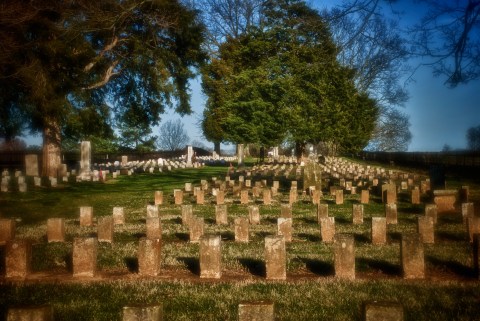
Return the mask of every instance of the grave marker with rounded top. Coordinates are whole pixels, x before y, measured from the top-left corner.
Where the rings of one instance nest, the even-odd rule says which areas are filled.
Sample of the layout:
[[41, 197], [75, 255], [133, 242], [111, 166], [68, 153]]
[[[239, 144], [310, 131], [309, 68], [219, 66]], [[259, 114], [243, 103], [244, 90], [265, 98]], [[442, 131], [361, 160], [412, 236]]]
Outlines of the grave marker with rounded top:
[[266, 275], [266, 279], [271, 280], [286, 280], [286, 253], [285, 240], [283, 236], [266, 236], [265, 239], [265, 253]]
[[5, 251], [5, 274], [6, 278], [26, 278], [30, 274], [31, 268], [32, 251], [31, 242], [25, 239], [12, 239], [6, 242]]
[[146, 276], [159, 276], [161, 269], [161, 239], [155, 239], [141, 238], [139, 242], [138, 255], [138, 269], [139, 275]]
[[94, 277], [96, 273], [97, 269], [97, 254], [98, 242], [96, 238], [75, 238], [73, 244], [72, 264], [73, 268], [73, 277]]
[[130, 305], [123, 307], [123, 316], [122, 321], [163, 321], [163, 305], [159, 303], [152, 305]]
[[336, 234], [334, 238], [334, 255], [335, 277], [345, 279], [355, 279], [355, 255], [354, 240], [354, 236], [350, 234]]
[[49, 243], [54, 242], [64, 242], [65, 238], [65, 220], [62, 218], [49, 218], [47, 221], [47, 239]]
[[205, 235], [200, 238], [200, 278], [212, 278], [219, 279], [221, 276], [221, 237], [216, 235]]
[[406, 279], [423, 279], [425, 275], [424, 248], [423, 243], [418, 233], [406, 233], [402, 234], [401, 243], [401, 260], [402, 264], [403, 276]]

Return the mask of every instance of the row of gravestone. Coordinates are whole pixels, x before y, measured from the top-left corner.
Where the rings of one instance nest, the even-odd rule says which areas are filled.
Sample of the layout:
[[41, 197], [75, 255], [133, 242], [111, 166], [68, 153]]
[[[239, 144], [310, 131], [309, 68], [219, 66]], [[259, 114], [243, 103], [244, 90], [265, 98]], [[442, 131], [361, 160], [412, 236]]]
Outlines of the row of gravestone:
[[[404, 310], [402, 305], [396, 302], [384, 302], [372, 301], [366, 302], [363, 306], [365, 321], [404, 321]], [[263, 300], [265, 301], [246, 301], [238, 303], [237, 321], [272, 321], [276, 320], [274, 302]], [[157, 303], [155, 304], [134, 304], [123, 307], [122, 312], [122, 321], [161, 321], [169, 317], [163, 313], [163, 304]], [[6, 321], [53, 321], [53, 308], [48, 304], [43, 306], [35, 306], [8, 308]]]

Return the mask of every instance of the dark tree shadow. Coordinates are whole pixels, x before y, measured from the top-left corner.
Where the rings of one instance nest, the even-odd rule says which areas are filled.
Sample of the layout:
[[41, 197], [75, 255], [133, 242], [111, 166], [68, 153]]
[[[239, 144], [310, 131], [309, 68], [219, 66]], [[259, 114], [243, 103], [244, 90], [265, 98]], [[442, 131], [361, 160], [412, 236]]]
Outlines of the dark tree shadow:
[[451, 260], [443, 260], [430, 256], [426, 256], [426, 261], [434, 266], [438, 267], [443, 270], [447, 270], [459, 276], [470, 278], [476, 277], [475, 276], [475, 270], [472, 268]]
[[245, 268], [253, 275], [261, 277], [266, 277], [266, 267], [265, 262], [262, 261], [257, 259], [247, 258], [239, 258], [239, 263]]
[[69, 272], [73, 273], [73, 257], [72, 253], [67, 253], [63, 258], [66, 264], [66, 268]]
[[134, 257], [125, 257], [124, 260], [126, 266], [130, 273], [138, 273], [139, 269], [139, 265], [138, 258]]
[[368, 269], [370, 269], [380, 271], [384, 274], [392, 276], [402, 276], [402, 270], [400, 266], [385, 261], [363, 258], [356, 258], [356, 265], [360, 267], [363, 266]]
[[304, 263], [305, 263], [307, 269], [313, 273], [320, 276], [333, 276], [335, 273], [334, 269], [334, 265], [330, 263], [318, 260], [311, 259], [307, 258], [300, 258], [300, 260]]
[[200, 265], [199, 260], [198, 258], [190, 257], [179, 257], [178, 259], [179, 261], [184, 263], [189, 271], [194, 274], [196, 275], [200, 275]]
[[5, 246], [0, 246], [0, 275], [4, 275], [6, 271], [6, 265], [5, 267], [6, 261], [6, 253]]

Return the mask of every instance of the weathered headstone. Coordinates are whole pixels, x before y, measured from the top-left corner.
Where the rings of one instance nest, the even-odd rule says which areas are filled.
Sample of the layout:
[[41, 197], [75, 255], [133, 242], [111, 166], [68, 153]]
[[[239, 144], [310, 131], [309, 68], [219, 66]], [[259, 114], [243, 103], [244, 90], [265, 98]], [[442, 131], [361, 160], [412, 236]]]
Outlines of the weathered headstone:
[[291, 242], [292, 240], [292, 218], [287, 218], [281, 217], [277, 219], [277, 234], [283, 236], [284, 236], [285, 242]]
[[31, 270], [32, 250], [30, 241], [25, 239], [12, 239], [6, 242], [5, 251], [5, 274], [6, 278], [26, 278], [30, 274]]
[[423, 243], [433, 244], [434, 242], [434, 225], [433, 218], [431, 217], [423, 216], [419, 216], [417, 222], [417, 231]]
[[334, 238], [334, 255], [335, 277], [345, 279], [355, 279], [355, 255], [354, 240], [354, 236], [350, 234], [336, 234]]
[[82, 141], [80, 147], [81, 152], [80, 169], [79, 176], [81, 180], [90, 180], [91, 172], [91, 146], [90, 141]]
[[181, 205], [183, 202], [183, 191], [179, 189], [175, 190], [174, 189], [174, 193], [175, 205]]
[[227, 211], [227, 207], [224, 203], [223, 205], [216, 205], [215, 210], [216, 224], [219, 225], [228, 225]]
[[188, 168], [193, 166], [192, 159], [193, 161], [193, 154], [194, 156], [193, 147], [190, 145], [188, 145], [187, 148], [187, 154], [186, 167]]
[[79, 216], [80, 226], [92, 226], [93, 224], [93, 208], [88, 206], [83, 206], [81, 207], [80, 208], [80, 214]]
[[5, 244], [6, 242], [15, 238], [15, 228], [16, 224], [14, 219], [0, 218], [0, 245]]
[[270, 301], [254, 301], [252, 302], [241, 302], [238, 307], [238, 321], [275, 321], [274, 312], [274, 303]]
[[290, 204], [281, 204], [281, 210], [280, 217], [285, 218], [292, 218], [292, 205]]
[[316, 190], [316, 189], [312, 191], [312, 203], [315, 204], [319, 204], [321, 199], [322, 194], [321, 190]]
[[365, 305], [365, 321], [404, 321], [404, 314], [402, 305], [397, 303], [389, 302], [370, 302]]
[[335, 202], [338, 206], [339, 205], [343, 204], [344, 200], [343, 194], [343, 190], [341, 189], [337, 189], [335, 192]]
[[33, 306], [13, 307], [9, 308], [6, 317], [6, 321], [54, 321], [53, 314], [53, 310], [51, 306], [47, 305], [41, 306]]
[[157, 205], [162, 205], [163, 203], [163, 191], [155, 191], [154, 198], [154, 204]]
[[450, 212], [455, 211], [455, 205], [457, 197], [457, 191], [455, 190], [434, 190], [434, 202], [437, 206], [437, 212], [439, 213]]
[[249, 242], [249, 221], [247, 217], [238, 217], [234, 219], [235, 229], [235, 241], [238, 242]]
[[100, 217], [98, 218], [97, 229], [98, 241], [101, 242], [106, 242], [111, 243], [113, 242], [114, 232], [114, 226], [113, 217], [111, 216], [103, 216], [105, 217]]
[[475, 234], [480, 233], [480, 217], [474, 216], [473, 217], [469, 217], [467, 220], [467, 228], [469, 236], [469, 242], [473, 242]]
[[247, 190], [241, 190], [241, 195], [240, 193], [241, 197], [240, 202], [242, 204], [248, 204], [249, 200], [249, 191]]
[[153, 305], [131, 305], [123, 307], [123, 316], [122, 321], [163, 321], [163, 306], [160, 304]]
[[217, 279], [221, 277], [221, 271], [222, 267], [221, 260], [221, 236], [211, 235], [205, 235], [200, 238], [200, 278], [215, 278]]
[[333, 217], [323, 217], [321, 218], [319, 224], [320, 222], [321, 237], [322, 241], [326, 243], [330, 243], [333, 242], [335, 234], [335, 218]]
[[372, 244], [377, 245], [382, 245], [386, 243], [386, 237], [387, 225], [386, 218], [384, 217], [372, 217], [372, 230], [371, 232]]
[[47, 239], [49, 243], [52, 242], [64, 242], [65, 240], [65, 220], [62, 218], [49, 218], [47, 221]]
[[266, 236], [265, 239], [265, 252], [266, 274], [266, 278], [270, 280], [286, 280], [286, 253], [285, 240], [283, 236]]
[[389, 224], [397, 224], [398, 222], [397, 204], [395, 203], [386, 203], [385, 206], [386, 223]]
[[140, 275], [145, 276], [157, 276], [160, 274], [161, 266], [161, 240], [159, 239], [141, 238], [139, 242], [138, 257], [138, 271]]
[[369, 202], [369, 190], [362, 190], [361, 193], [361, 204], [368, 204]]
[[216, 200], [216, 204], [218, 205], [222, 205], [224, 204], [225, 192], [223, 190], [219, 190], [217, 191]]
[[325, 204], [319, 203], [317, 207], [317, 219], [318, 223], [320, 223], [320, 219], [328, 217], [328, 204]]
[[420, 190], [417, 188], [413, 188], [411, 192], [411, 204], [418, 205], [416, 204], [420, 204]]
[[272, 201], [271, 203], [271, 190], [269, 189], [263, 189], [263, 204], [266, 205], [271, 205]]
[[182, 224], [188, 226], [190, 225], [191, 220], [193, 216], [193, 206], [189, 204], [187, 205], [182, 205], [181, 209], [182, 215]]
[[159, 217], [159, 209], [158, 205], [153, 205], [149, 204], [148, 206], [147, 204], [147, 213], [146, 217]]
[[364, 209], [363, 204], [353, 204], [352, 209], [352, 218], [353, 224], [363, 224]]
[[204, 192], [203, 190], [198, 190], [196, 194], [196, 204], [199, 205], [204, 205], [205, 201]]
[[112, 216], [113, 216], [114, 224], [117, 225], [121, 225], [125, 224], [124, 208], [122, 207], [113, 207]]
[[96, 273], [97, 269], [97, 252], [98, 242], [96, 238], [75, 238], [73, 244], [72, 264], [73, 268], [73, 277], [94, 277]]
[[467, 219], [474, 216], [474, 203], [470, 203], [472, 202], [468, 203], [462, 203], [462, 215], [464, 223], [466, 223]]
[[161, 218], [159, 217], [150, 217], [146, 218], [146, 237], [149, 239], [162, 239], [162, 231]]
[[193, 243], [198, 243], [203, 235], [204, 233], [204, 219], [203, 217], [199, 218], [201, 217], [192, 216], [189, 226], [190, 234], [190, 242]]
[[437, 222], [438, 213], [437, 210], [437, 205], [435, 204], [427, 204], [425, 207], [425, 216], [427, 217], [431, 217], [435, 225]]
[[419, 234], [415, 233], [409, 234], [402, 234], [401, 245], [401, 258], [403, 273], [403, 277], [407, 279], [423, 279], [425, 275], [424, 246]]
[[397, 202], [397, 198], [396, 185], [394, 184], [386, 184], [382, 185], [382, 199], [384, 203], [388, 204], [392, 204]]
[[249, 214], [249, 218], [250, 224], [260, 224], [260, 218], [259, 207], [255, 205], [252, 205], [248, 207]]
[[298, 193], [297, 189], [296, 187], [292, 187], [290, 190], [289, 195], [289, 204], [292, 204], [296, 202], [297, 201]]

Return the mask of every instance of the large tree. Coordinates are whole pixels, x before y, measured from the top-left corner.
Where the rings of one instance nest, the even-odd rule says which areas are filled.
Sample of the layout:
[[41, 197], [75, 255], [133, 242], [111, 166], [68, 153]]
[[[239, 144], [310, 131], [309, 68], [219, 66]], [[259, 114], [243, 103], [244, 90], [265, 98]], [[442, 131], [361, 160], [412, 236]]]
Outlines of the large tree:
[[69, 116], [83, 109], [108, 104], [118, 116], [128, 114], [133, 108], [145, 124], [157, 124], [166, 106], [175, 106], [175, 110], [182, 114], [189, 113], [188, 79], [193, 76], [191, 67], [197, 66], [204, 58], [200, 48], [203, 29], [194, 12], [188, 9], [176, 0], [153, 1], [145, 0], [67, 1], [45, 0], [20, 1], [9, 0], [1, 2], [0, 15], [0, 40], [2, 44], [0, 51], [0, 85], [9, 84], [20, 94], [14, 103], [29, 115], [25, 119], [33, 130], [42, 131], [44, 140], [43, 175], [55, 176], [60, 159], [61, 132]]
[[[213, 59], [208, 67], [204, 69], [204, 91], [207, 95], [207, 115], [220, 115], [218, 123], [225, 135], [225, 140], [236, 143], [257, 143], [268, 146], [277, 144], [289, 134], [297, 144], [297, 156], [301, 155], [307, 142], [315, 143], [321, 140], [335, 140], [338, 146], [349, 150], [361, 148], [367, 143], [377, 111], [375, 103], [364, 94], [357, 91], [354, 84], [351, 71], [341, 66], [336, 60], [337, 50], [331, 39], [329, 31], [320, 15], [301, 1], [267, 1], [264, 6], [264, 20], [260, 26], [237, 38], [230, 38], [220, 46], [219, 59]], [[359, 140], [347, 139], [347, 132], [358, 134]], [[355, 127], [355, 120], [363, 125]]]

